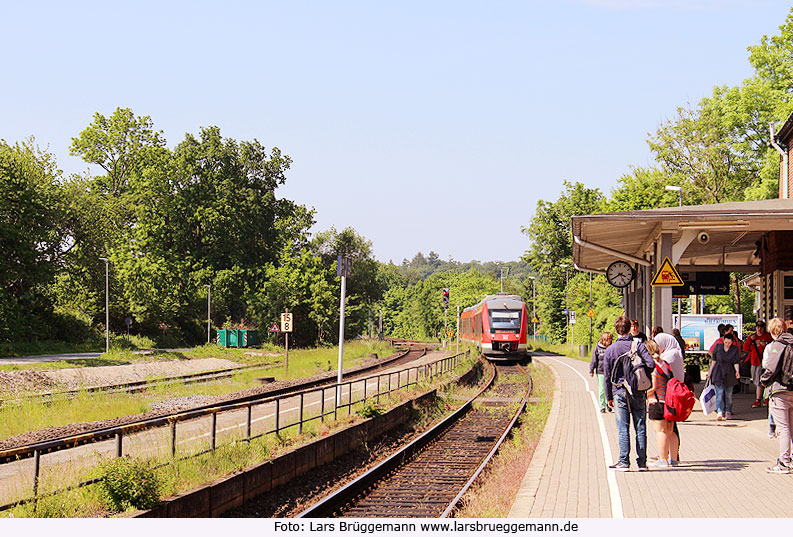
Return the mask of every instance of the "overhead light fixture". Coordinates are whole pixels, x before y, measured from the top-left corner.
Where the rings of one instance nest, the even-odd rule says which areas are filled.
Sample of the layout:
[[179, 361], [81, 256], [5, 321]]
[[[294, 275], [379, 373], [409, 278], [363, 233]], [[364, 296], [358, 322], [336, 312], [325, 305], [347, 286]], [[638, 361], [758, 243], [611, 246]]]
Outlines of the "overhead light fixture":
[[688, 229], [729, 230], [744, 230], [750, 226], [750, 222], [741, 220], [735, 221], [719, 221], [687, 222], [682, 222], [678, 223], [678, 228], [682, 230]]

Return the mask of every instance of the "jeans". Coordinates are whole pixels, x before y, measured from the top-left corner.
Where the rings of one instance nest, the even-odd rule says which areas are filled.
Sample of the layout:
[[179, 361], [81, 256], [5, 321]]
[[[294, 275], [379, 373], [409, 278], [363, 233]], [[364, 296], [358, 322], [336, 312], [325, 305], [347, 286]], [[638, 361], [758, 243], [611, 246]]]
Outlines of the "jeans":
[[605, 376], [604, 374], [599, 374], [595, 373], [598, 380], [599, 388], [599, 401], [600, 409], [603, 410], [607, 408]]
[[632, 396], [628, 395], [624, 390], [614, 394], [614, 407], [620, 448], [619, 462], [629, 465], [630, 445], [630, 423], [632, 418], [635, 430], [636, 440], [637, 463], [639, 467], [646, 467], [646, 448], [647, 444], [646, 429], [646, 392], [638, 392]]
[[716, 392], [716, 405], [717, 413], [721, 413], [722, 415], [726, 412], [732, 412], [732, 408], [733, 386], [727, 387], [723, 385], [713, 384]]

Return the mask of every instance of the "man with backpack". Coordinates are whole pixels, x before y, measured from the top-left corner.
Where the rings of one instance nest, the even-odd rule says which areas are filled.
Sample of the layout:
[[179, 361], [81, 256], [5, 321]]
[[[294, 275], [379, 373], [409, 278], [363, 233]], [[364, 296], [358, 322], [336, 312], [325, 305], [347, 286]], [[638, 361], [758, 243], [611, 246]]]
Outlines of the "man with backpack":
[[606, 392], [609, 407], [614, 409], [618, 432], [620, 453], [618, 461], [609, 467], [619, 471], [628, 471], [630, 467], [630, 424], [632, 419], [635, 429], [638, 471], [647, 471], [646, 442], [646, 391], [651, 385], [650, 376], [654, 367], [654, 360], [643, 343], [630, 337], [631, 327], [631, 320], [624, 316], [619, 316], [615, 322], [615, 330], [619, 336], [606, 351], [604, 358], [604, 369], [607, 373]]

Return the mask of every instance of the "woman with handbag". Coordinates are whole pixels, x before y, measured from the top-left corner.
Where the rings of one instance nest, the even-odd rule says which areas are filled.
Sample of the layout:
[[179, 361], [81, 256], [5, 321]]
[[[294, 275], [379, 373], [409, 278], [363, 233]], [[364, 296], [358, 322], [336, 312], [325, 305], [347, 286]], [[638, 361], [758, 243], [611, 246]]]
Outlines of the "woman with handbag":
[[716, 408], [718, 421], [729, 419], [732, 415], [732, 396], [733, 388], [738, 382], [740, 378], [739, 365], [739, 348], [733, 344], [734, 340], [733, 334], [728, 332], [723, 335], [723, 343], [714, 346], [712, 352], [712, 358], [706, 378], [710, 380], [716, 391]]

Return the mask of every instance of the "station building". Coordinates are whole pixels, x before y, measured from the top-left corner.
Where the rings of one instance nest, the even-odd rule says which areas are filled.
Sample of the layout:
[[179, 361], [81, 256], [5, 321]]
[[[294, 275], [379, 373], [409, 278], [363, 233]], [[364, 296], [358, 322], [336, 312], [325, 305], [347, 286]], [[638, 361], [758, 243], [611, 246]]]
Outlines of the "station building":
[[[751, 286], [757, 293], [756, 309], [759, 319], [769, 319], [775, 316], [793, 318], [793, 175], [793, 113], [777, 133], [771, 132], [772, 144], [780, 153], [779, 198], [769, 200], [688, 206], [666, 208], [576, 216], [572, 217], [573, 261], [577, 270], [603, 274], [611, 267], [613, 271], [627, 263], [632, 269], [629, 283], [622, 288], [624, 309], [630, 318], [638, 319], [648, 334], [651, 326], [660, 325], [668, 331], [673, 327], [673, 288], [669, 286], [652, 286], [652, 281], [667, 258], [690, 285], [691, 291], [696, 291], [703, 280], [719, 280], [713, 285], [723, 285], [730, 272], [744, 273], [743, 284]], [[691, 300], [694, 310], [682, 313], [696, 313], [697, 300]]]

